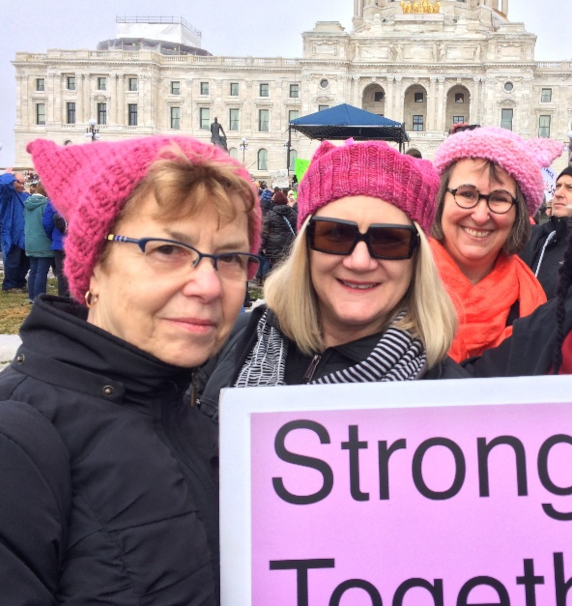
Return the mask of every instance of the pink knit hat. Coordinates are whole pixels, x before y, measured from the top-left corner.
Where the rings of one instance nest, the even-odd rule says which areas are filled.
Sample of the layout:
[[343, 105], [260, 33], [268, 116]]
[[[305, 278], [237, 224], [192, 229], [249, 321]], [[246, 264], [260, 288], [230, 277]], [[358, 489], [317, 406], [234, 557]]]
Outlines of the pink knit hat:
[[[36, 169], [52, 203], [68, 222], [68, 231], [65, 243], [65, 273], [68, 279], [71, 293], [78, 301], [82, 301], [89, 287], [90, 278], [102, 252], [104, 242], [125, 203], [146, 174], [151, 163], [160, 157], [177, 159], [167, 148], [175, 143], [194, 164], [203, 165], [215, 161], [234, 167], [236, 175], [250, 183], [250, 178], [244, 167], [219, 148], [188, 137], [152, 136], [115, 142], [101, 142], [60, 147], [50, 140], [38, 139], [28, 145], [27, 150], [31, 155]], [[258, 205], [250, 219], [250, 234], [251, 252], [258, 253], [260, 242], [261, 220], [260, 209]]]
[[459, 160], [470, 158], [482, 158], [497, 164], [516, 180], [524, 196], [530, 217], [534, 215], [543, 202], [544, 184], [541, 169], [550, 166], [553, 161], [561, 155], [564, 149], [564, 143], [546, 138], [524, 140], [514, 132], [498, 127], [485, 127], [463, 131], [448, 137], [437, 149], [433, 163], [439, 173], [443, 174], [450, 165]]
[[382, 141], [349, 142], [339, 148], [325, 140], [314, 154], [311, 163], [298, 188], [298, 229], [307, 217], [329, 203], [343, 197], [362, 195], [379, 198], [399, 208], [420, 225], [425, 232], [429, 231], [435, 215], [436, 196], [439, 186], [439, 176], [430, 162], [402, 154]]

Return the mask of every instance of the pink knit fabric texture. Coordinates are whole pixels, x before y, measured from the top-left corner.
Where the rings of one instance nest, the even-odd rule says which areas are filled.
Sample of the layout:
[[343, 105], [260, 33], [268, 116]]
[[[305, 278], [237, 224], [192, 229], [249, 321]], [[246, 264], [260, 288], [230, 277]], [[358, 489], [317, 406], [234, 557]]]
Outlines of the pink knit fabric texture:
[[550, 166], [553, 161], [561, 155], [564, 150], [564, 143], [546, 138], [524, 140], [512, 131], [497, 127], [485, 127], [465, 131], [449, 136], [437, 149], [433, 163], [439, 173], [443, 174], [450, 165], [459, 160], [469, 158], [480, 158], [489, 160], [502, 168], [516, 180], [524, 196], [530, 217], [534, 215], [543, 202], [544, 184], [541, 169]]
[[[54, 206], [68, 222], [68, 231], [65, 243], [66, 258], [64, 271], [68, 279], [71, 293], [78, 301], [83, 302], [93, 270], [102, 252], [104, 242], [126, 201], [146, 174], [151, 163], [160, 157], [171, 157], [164, 150], [174, 142], [192, 162], [201, 165], [215, 160], [234, 167], [237, 175], [250, 182], [250, 178], [244, 167], [219, 148], [188, 137], [151, 136], [114, 142], [100, 142], [60, 147], [51, 141], [38, 139], [27, 145], [27, 150], [32, 156], [35, 168]], [[258, 205], [250, 224], [251, 253], [258, 253], [261, 237], [261, 214]]]
[[327, 141], [322, 143], [313, 156], [311, 163], [298, 188], [298, 229], [302, 225], [306, 218], [328, 203], [344, 197], [362, 195], [378, 198], [399, 208], [411, 219], [416, 221], [427, 234], [435, 216], [436, 195], [439, 187], [439, 176], [430, 162], [402, 154], [382, 141], [350, 143], [337, 147]]

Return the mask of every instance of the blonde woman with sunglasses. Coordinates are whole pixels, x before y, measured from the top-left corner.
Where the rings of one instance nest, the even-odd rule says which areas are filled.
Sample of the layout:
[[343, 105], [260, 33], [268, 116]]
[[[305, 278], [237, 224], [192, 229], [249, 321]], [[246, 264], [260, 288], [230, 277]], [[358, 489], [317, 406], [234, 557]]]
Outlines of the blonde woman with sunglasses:
[[242, 387], [275, 385], [391, 381], [465, 377], [465, 372], [446, 356], [455, 334], [456, 320], [454, 308], [440, 281], [426, 236], [433, 221], [439, 178], [430, 162], [403, 155], [382, 142], [349, 143], [339, 148], [325, 141], [317, 151], [298, 191], [298, 234], [289, 257], [267, 280], [264, 293], [267, 305], [254, 310], [247, 326], [238, 332], [226, 347], [201, 394], [201, 410], [211, 417], [218, 417], [217, 401], [220, 389], [227, 386]]

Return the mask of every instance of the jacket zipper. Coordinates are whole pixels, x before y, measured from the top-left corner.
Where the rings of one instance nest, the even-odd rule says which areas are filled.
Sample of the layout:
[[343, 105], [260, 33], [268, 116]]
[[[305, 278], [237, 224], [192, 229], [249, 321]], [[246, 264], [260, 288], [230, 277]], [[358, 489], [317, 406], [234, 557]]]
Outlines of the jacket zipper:
[[321, 360], [321, 354], [315, 354], [310, 364], [303, 377], [303, 383], [307, 384], [312, 380], [316, 370]]

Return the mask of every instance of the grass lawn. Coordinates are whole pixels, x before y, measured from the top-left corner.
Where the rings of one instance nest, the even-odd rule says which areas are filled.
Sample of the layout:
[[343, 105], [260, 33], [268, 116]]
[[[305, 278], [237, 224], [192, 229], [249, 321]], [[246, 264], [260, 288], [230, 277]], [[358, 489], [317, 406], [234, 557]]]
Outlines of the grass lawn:
[[[0, 334], [17, 334], [22, 323], [29, 313], [31, 306], [28, 302], [28, 297], [27, 293], [6, 293], [0, 290]], [[262, 289], [255, 287], [249, 287], [250, 299], [255, 300], [262, 297]], [[57, 295], [57, 280], [54, 278], [48, 280], [48, 294]]]
[[[27, 293], [6, 293], [0, 290], [0, 334], [17, 334], [22, 323], [29, 313], [31, 306], [28, 302], [28, 297]], [[57, 295], [57, 280], [54, 278], [48, 280], [48, 293]]]

